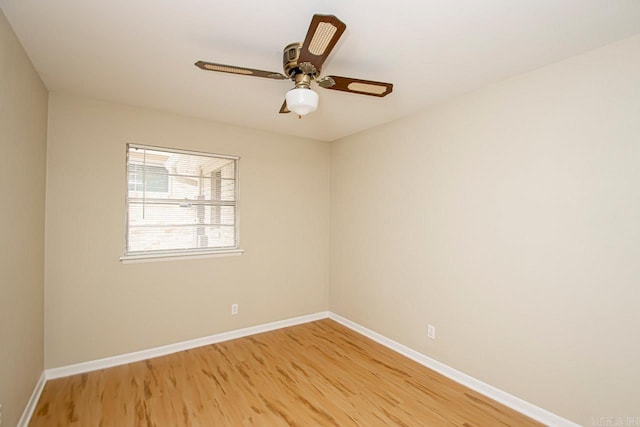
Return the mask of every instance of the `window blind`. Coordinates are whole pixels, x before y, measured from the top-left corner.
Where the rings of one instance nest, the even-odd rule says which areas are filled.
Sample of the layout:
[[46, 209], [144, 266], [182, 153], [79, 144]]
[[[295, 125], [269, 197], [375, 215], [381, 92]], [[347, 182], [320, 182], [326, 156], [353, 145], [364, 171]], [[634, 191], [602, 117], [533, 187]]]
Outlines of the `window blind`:
[[186, 151], [174, 149], [127, 144], [127, 183], [126, 214], [127, 230], [125, 255], [200, 253], [238, 248], [238, 234], [237, 219], [238, 157]]

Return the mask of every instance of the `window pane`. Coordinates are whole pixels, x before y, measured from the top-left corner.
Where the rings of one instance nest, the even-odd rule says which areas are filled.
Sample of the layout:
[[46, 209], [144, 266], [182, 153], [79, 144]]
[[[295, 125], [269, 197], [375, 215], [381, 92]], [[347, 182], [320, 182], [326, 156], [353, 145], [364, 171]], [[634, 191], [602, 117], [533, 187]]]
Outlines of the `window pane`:
[[235, 162], [230, 162], [225, 165], [221, 167], [222, 178], [231, 179], [235, 179]]
[[236, 160], [207, 154], [177, 152], [155, 148], [128, 146], [127, 253], [181, 250], [195, 250], [237, 247], [236, 234]]
[[129, 228], [139, 227], [151, 225], [157, 226], [168, 225], [217, 224], [231, 225], [235, 225], [235, 206], [218, 206], [191, 204], [187, 203], [175, 204], [171, 204], [149, 203], [140, 201], [141, 202], [130, 202], [128, 212]]
[[236, 247], [234, 226], [204, 226], [173, 227], [153, 226], [141, 228], [132, 228], [130, 231], [129, 252], [152, 251], [164, 251], [193, 249], [194, 250], [230, 248]]
[[168, 187], [169, 178], [167, 175], [167, 170], [161, 166], [157, 166], [134, 164], [129, 164], [128, 171], [128, 176], [129, 190], [136, 191], [161, 192], [168, 192]]

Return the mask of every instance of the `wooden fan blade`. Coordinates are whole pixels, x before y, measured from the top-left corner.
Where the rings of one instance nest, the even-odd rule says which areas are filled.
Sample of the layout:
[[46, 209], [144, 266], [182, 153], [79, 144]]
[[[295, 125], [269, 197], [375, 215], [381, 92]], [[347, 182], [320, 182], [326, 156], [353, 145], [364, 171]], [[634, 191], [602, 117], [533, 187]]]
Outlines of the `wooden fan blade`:
[[221, 72], [242, 75], [261, 77], [279, 80], [285, 80], [289, 78], [280, 73], [261, 70], [214, 63], [202, 61], [197, 61], [194, 65], [204, 70]]
[[279, 112], [280, 114], [289, 113], [290, 113], [290, 109], [289, 111], [285, 98], [285, 101], [283, 103]]
[[301, 48], [299, 57], [298, 64], [309, 62], [314, 66], [319, 74], [322, 66], [346, 28], [346, 25], [336, 17], [332, 15], [320, 15], [316, 14], [313, 17], [306, 36]]
[[393, 84], [389, 83], [344, 77], [336, 76], [327, 76], [322, 79], [321, 86], [327, 89], [335, 90], [366, 95], [380, 97], [384, 97], [393, 91]]

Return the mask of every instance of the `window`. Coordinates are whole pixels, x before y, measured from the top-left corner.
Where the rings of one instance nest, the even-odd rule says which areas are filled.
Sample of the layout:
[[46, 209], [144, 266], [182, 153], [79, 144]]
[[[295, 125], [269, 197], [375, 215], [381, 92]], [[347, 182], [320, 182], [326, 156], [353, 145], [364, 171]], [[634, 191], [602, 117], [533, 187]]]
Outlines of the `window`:
[[127, 149], [127, 210], [126, 215], [127, 229], [125, 259], [163, 256], [167, 257], [238, 251], [237, 206], [237, 183], [238, 157], [128, 144]]

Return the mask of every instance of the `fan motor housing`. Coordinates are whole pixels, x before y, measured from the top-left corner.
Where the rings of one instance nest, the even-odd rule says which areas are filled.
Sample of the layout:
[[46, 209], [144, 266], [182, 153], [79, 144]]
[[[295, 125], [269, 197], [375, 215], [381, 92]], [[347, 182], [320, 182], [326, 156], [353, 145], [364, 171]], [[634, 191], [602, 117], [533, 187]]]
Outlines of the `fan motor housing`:
[[285, 75], [292, 77], [296, 74], [301, 73], [298, 64], [298, 60], [302, 44], [298, 42], [287, 45], [284, 49], [283, 54], [283, 66]]

